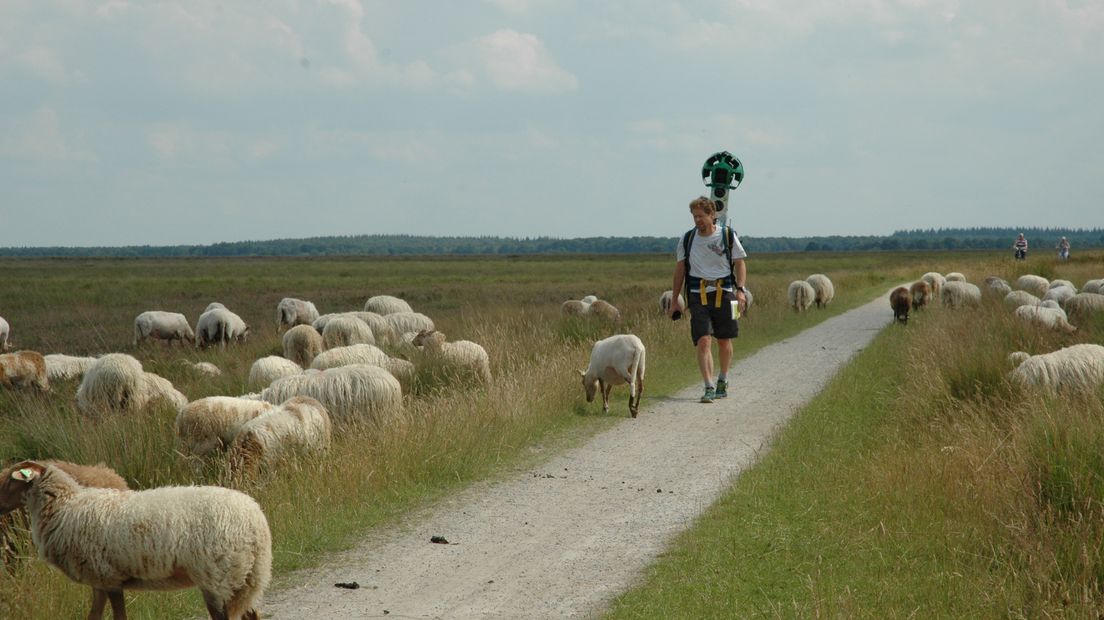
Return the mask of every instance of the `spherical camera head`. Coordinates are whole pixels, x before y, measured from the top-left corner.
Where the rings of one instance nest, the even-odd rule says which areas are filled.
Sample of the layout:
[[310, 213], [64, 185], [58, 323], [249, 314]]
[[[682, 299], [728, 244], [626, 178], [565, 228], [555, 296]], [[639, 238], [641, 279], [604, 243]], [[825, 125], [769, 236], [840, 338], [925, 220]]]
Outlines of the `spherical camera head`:
[[736, 189], [745, 177], [744, 169], [739, 159], [727, 151], [722, 151], [713, 154], [707, 158], [702, 168], [702, 176], [704, 184], [711, 189], [711, 197], [721, 220], [725, 219], [727, 215], [725, 211], [727, 204], [729, 190]]

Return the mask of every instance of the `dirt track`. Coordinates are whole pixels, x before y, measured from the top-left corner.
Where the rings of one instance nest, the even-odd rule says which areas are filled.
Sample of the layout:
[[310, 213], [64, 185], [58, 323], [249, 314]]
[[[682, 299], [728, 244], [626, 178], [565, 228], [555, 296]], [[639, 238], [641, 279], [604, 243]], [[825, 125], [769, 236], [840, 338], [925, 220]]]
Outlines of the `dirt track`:
[[[650, 403], [636, 420], [629, 419], [532, 470], [519, 471], [497, 482], [477, 485], [408, 520], [403, 528], [376, 533], [354, 550], [334, 557], [322, 567], [293, 575], [293, 588], [270, 591], [263, 607], [266, 617], [281, 619], [324, 618], [558, 618], [594, 616], [615, 595], [627, 589], [674, 535], [684, 529], [729, 486], [731, 479], [756, 459], [776, 428], [813, 397], [848, 359], [865, 346], [893, 317], [884, 299], [878, 299], [758, 352], [741, 362], [730, 375], [733, 396], [710, 405], [697, 403], [701, 388], [697, 384], [663, 401]], [[623, 387], [617, 394], [615, 413], [625, 414], [625, 395]], [[361, 586], [355, 590], [335, 588], [335, 582], [355, 582]], [[451, 544], [431, 544], [432, 536], [444, 536]]]

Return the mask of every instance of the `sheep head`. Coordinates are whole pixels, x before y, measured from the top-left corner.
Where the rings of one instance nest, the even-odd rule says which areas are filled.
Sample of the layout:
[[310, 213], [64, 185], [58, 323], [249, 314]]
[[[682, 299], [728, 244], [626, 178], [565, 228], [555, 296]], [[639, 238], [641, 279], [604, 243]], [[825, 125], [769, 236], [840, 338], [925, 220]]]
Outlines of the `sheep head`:
[[35, 479], [42, 475], [45, 470], [45, 466], [35, 461], [23, 461], [3, 471], [0, 480], [0, 515], [6, 514], [24, 505], [24, 495]]
[[592, 403], [598, 390], [598, 382], [597, 378], [588, 378], [586, 371], [579, 371], [582, 379], [582, 383], [586, 396], [586, 401]]

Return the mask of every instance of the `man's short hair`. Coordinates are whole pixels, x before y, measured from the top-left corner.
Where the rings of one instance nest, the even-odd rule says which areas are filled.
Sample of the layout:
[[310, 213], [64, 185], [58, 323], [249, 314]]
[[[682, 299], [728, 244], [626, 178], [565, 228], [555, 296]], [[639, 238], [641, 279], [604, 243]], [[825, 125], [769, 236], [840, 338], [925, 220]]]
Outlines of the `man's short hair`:
[[716, 211], [714, 202], [706, 196], [700, 196], [699, 197], [691, 201], [689, 205], [689, 208], [692, 213], [696, 209], [701, 209], [706, 215], [713, 215]]

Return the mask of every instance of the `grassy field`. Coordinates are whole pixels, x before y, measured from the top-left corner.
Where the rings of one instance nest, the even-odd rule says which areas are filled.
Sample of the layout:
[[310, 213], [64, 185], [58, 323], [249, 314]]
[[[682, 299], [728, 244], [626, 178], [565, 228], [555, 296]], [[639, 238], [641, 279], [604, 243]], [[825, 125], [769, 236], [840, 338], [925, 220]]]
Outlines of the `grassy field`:
[[[407, 299], [418, 311], [428, 314], [450, 338], [478, 341], [489, 351], [496, 380], [489, 388], [447, 384], [422, 375], [405, 399], [403, 422], [383, 430], [341, 428], [326, 457], [288, 462], [239, 487], [259, 500], [273, 529], [276, 578], [318, 561], [324, 552], [346, 547], [368, 528], [400, 519], [403, 513], [462, 485], [542, 455], [605, 428], [627, 415], [624, 391], [615, 391], [614, 417], [601, 416], [599, 405], [585, 403], [576, 372], [586, 365], [592, 341], [615, 332], [636, 332], [649, 348], [646, 402], [698, 381], [686, 322], [673, 323], [658, 314], [658, 294], [671, 286], [671, 256], [486, 258], [460, 259], [10, 260], [0, 261], [0, 314], [11, 323], [15, 347], [75, 355], [122, 351], [137, 355], [146, 369], [166, 377], [189, 398], [247, 393], [246, 377], [254, 359], [282, 352], [274, 321], [277, 301], [286, 296], [313, 300], [322, 313], [360, 309], [369, 296], [386, 292]], [[216, 468], [198, 477], [175, 451], [172, 409], [157, 409], [137, 415], [91, 420], [77, 414], [72, 404], [77, 382], [56, 382], [48, 395], [0, 391], [0, 458], [53, 458], [84, 462], [104, 461], [119, 471], [135, 489], [169, 484], [226, 483]], [[928, 270], [959, 270], [980, 279], [988, 268], [1011, 268], [989, 254], [768, 254], [749, 259], [749, 282], [757, 303], [742, 324], [738, 358], [885, 292], [890, 284], [913, 279]], [[0, 617], [30, 618], [77, 617], [86, 611], [88, 592], [37, 560], [24, 532], [16, 530], [16, 556], [0, 574]], [[133, 317], [147, 309], [182, 311], [193, 321], [210, 301], [223, 302], [253, 326], [250, 342], [221, 351], [131, 346]], [[202, 603], [194, 589], [179, 592], [130, 594], [127, 601], [133, 618], [191, 617], [202, 613]], [[836, 284], [837, 298], [830, 310], [796, 315], [785, 307], [786, 285], [813, 272], [827, 273]], [[619, 326], [559, 317], [559, 303], [593, 293], [619, 306], [625, 319]], [[193, 375], [179, 360], [214, 362], [224, 373], [215, 380]]]
[[[914, 316], [907, 326], [888, 329], [778, 435], [773, 450], [671, 547], [640, 587], [618, 598], [608, 618], [860, 617], [885, 618], [1100, 618], [1104, 603], [1104, 393], [1045, 397], [1009, 382], [1007, 354], [1020, 349], [1036, 355], [1081, 342], [1104, 343], [1104, 316], [1073, 322], [1081, 328], [1072, 336], [1021, 325], [1002, 304], [990, 300], [978, 312], [935, 309]], [[1024, 272], [1072, 280], [1077, 286], [1104, 275], [1100, 254], [1066, 264], [1006, 262], [1005, 257], [963, 256], [945, 266], [980, 284], [988, 274], [1013, 279]]]

